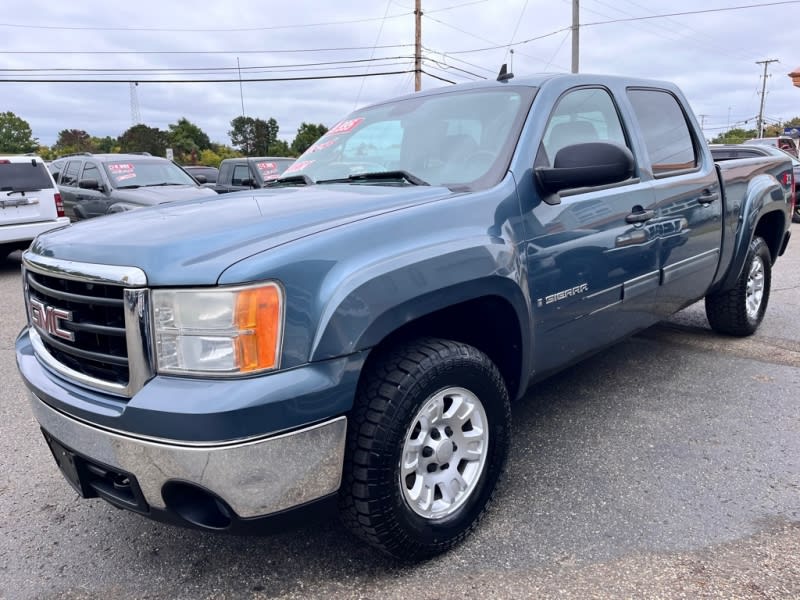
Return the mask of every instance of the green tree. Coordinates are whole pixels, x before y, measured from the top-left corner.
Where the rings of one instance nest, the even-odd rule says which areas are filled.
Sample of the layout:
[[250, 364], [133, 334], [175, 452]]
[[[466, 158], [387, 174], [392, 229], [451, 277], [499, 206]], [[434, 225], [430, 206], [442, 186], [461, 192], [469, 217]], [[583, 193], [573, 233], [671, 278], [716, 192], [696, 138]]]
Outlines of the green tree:
[[299, 156], [315, 143], [317, 140], [327, 133], [328, 128], [321, 124], [316, 125], [304, 122], [302, 122], [298, 129], [295, 137], [291, 144], [291, 150], [295, 156]]
[[758, 132], [754, 129], [747, 130], [739, 128], [734, 128], [717, 136], [711, 140], [711, 143], [718, 144], [738, 144], [748, 139], [758, 137]]
[[196, 161], [202, 151], [207, 150], [211, 148], [210, 138], [201, 128], [182, 117], [174, 124], [169, 124], [168, 138], [169, 146], [174, 150], [176, 158], [180, 162], [190, 162], [192, 158]]
[[270, 146], [276, 142], [279, 129], [276, 119], [271, 118], [266, 121], [262, 119], [244, 116], [234, 118], [231, 122], [232, 129], [228, 132], [233, 146], [238, 149], [246, 156], [268, 155], [270, 151]]
[[287, 141], [278, 139], [274, 143], [270, 145], [270, 155], [278, 157], [288, 157], [295, 156], [292, 151]]
[[119, 150], [118, 140], [110, 136], [106, 136], [102, 138], [92, 137], [92, 144], [96, 152], [103, 153], [111, 153], [118, 152]]
[[231, 122], [231, 129], [228, 133], [230, 137], [232, 145], [246, 156], [250, 156], [254, 154], [255, 142], [255, 121], [252, 117], [241, 116], [234, 118]]
[[60, 155], [83, 152], [94, 152], [95, 148], [92, 142], [92, 138], [85, 130], [71, 129], [66, 129], [59, 132], [57, 140], [53, 147], [53, 151]]
[[148, 152], [153, 155], [158, 156], [165, 156], [167, 144], [167, 133], [157, 128], [150, 127], [143, 124], [138, 124], [133, 126], [123, 133], [118, 140], [121, 152]]
[[0, 113], [0, 152], [15, 154], [22, 154], [36, 151], [38, 144], [38, 140], [32, 136], [32, 131], [28, 122], [9, 111]]

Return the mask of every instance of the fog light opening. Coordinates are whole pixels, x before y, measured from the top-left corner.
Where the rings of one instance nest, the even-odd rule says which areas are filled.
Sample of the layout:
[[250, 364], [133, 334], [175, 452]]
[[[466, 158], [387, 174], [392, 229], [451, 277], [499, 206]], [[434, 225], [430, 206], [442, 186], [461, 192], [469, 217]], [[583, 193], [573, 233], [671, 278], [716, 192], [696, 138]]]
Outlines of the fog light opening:
[[221, 530], [230, 527], [234, 513], [225, 502], [215, 494], [201, 487], [190, 483], [177, 481], [169, 481], [162, 487], [162, 497], [168, 509], [192, 525], [207, 529]]

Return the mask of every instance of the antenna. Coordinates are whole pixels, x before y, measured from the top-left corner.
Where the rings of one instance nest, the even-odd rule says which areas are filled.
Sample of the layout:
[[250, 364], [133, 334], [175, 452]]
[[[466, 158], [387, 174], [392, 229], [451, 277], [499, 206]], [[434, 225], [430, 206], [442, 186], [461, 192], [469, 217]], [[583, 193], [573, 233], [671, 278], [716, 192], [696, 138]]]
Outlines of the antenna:
[[138, 82], [130, 82], [130, 99], [131, 121], [132, 127], [142, 122], [137, 92]]
[[501, 67], [499, 73], [497, 77], [497, 81], [506, 82], [514, 77], [513, 73], [508, 71], [507, 65], [505, 62]]

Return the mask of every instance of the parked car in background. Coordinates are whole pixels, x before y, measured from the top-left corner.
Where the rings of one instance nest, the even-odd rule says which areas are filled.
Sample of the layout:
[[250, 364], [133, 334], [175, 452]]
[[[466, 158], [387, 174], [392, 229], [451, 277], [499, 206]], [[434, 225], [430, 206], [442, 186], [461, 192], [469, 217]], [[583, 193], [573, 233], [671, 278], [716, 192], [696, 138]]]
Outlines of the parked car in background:
[[60, 158], [51, 163], [50, 169], [61, 193], [66, 214], [73, 221], [126, 211], [137, 208], [216, 194], [211, 188], [201, 186], [186, 172], [173, 162], [164, 158], [135, 154], [91, 154], [87, 153]]
[[184, 165], [182, 168], [191, 175], [202, 185], [214, 184], [216, 183], [219, 171], [216, 167], [201, 165]]
[[788, 157], [792, 161], [794, 194], [793, 195], [792, 216], [793, 223], [800, 223], [800, 207], [798, 204], [798, 194], [800, 194], [800, 160], [789, 153], [772, 146], [764, 145], [739, 145], [731, 144], [727, 145], [717, 144], [712, 144], [710, 147], [713, 158], [717, 161], [722, 161], [743, 158], [750, 158], [760, 156], [771, 156], [784, 158]]
[[65, 216], [60, 194], [52, 177], [39, 156], [21, 155], [6, 156], [0, 155], [0, 261], [15, 250], [27, 248], [32, 240], [40, 233], [69, 224], [69, 219]]
[[779, 136], [775, 137], [756, 138], [744, 141], [743, 143], [747, 145], [762, 145], [774, 147], [785, 151], [798, 158], [798, 149], [794, 139], [788, 136]]
[[219, 193], [224, 193], [249, 189], [256, 189], [264, 187], [268, 182], [278, 178], [295, 160], [295, 158], [277, 157], [245, 157], [239, 158], [226, 159], [221, 162], [217, 181], [213, 189]]

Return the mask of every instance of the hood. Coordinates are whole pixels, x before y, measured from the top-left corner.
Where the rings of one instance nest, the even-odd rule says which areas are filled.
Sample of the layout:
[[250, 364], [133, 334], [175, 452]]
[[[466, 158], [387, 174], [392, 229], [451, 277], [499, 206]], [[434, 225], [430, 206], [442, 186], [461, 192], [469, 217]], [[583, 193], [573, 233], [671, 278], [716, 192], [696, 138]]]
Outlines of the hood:
[[455, 192], [442, 187], [410, 187], [337, 184], [238, 192], [148, 208], [82, 221], [60, 230], [40, 235], [31, 247], [35, 253], [60, 259], [92, 263], [139, 267], [146, 272], [149, 285], [213, 285], [225, 269], [242, 259], [289, 242], [358, 220], [415, 205], [453, 196]]
[[216, 192], [207, 188], [190, 185], [183, 186], [153, 186], [130, 189], [115, 189], [113, 193], [113, 202], [122, 202], [146, 206], [151, 206], [167, 202], [187, 200], [212, 195], [216, 195]]

